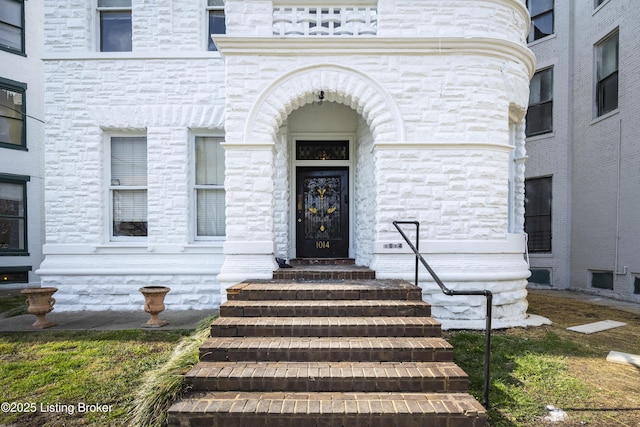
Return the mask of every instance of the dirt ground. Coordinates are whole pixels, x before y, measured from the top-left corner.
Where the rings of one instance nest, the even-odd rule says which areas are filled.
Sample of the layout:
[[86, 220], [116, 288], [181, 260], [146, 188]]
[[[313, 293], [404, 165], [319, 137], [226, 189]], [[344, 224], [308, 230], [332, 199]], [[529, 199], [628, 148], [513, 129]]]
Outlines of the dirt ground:
[[[571, 374], [592, 386], [596, 392], [586, 401], [571, 402], [571, 407], [561, 408], [569, 414], [569, 421], [547, 425], [570, 426], [621, 426], [640, 427], [640, 367], [607, 362], [606, 357], [611, 350], [640, 356], [640, 305], [627, 311], [591, 303], [582, 299], [575, 299], [558, 292], [533, 290], [529, 295], [529, 313], [541, 315], [551, 320], [554, 324], [537, 328], [508, 330], [509, 334], [526, 334], [531, 337], [551, 331], [560, 336], [582, 344], [589, 354], [584, 357], [571, 357], [567, 360]], [[612, 320], [627, 323], [625, 326], [591, 334], [582, 334], [565, 329], [569, 327], [595, 322], [604, 320]]]

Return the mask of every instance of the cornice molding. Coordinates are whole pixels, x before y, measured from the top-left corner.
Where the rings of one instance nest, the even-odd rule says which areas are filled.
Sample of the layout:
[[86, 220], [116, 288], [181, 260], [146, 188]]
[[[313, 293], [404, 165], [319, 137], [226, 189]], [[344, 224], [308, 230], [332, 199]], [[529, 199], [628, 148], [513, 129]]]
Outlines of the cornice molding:
[[342, 55], [445, 55], [466, 54], [493, 56], [512, 61], [516, 59], [525, 64], [532, 75], [535, 68], [535, 56], [527, 46], [503, 39], [493, 38], [469, 38], [445, 37], [441, 38], [411, 37], [357, 37], [352, 36], [274, 37], [239, 37], [224, 35], [218, 35], [213, 37], [220, 53], [224, 56], [243, 56], [250, 55], [273, 56], [311, 56]]

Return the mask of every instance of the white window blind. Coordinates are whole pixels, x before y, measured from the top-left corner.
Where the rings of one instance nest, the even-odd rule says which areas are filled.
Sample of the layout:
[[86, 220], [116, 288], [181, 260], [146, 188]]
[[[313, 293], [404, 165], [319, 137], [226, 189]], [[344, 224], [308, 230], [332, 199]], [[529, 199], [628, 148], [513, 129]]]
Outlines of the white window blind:
[[207, 137], [197, 137], [195, 145], [195, 188], [196, 210], [196, 238], [220, 236], [225, 236], [225, 213], [224, 168], [224, 150], [221, 144], [223, 138]]
[[111, 142], [111, 182], [112, 204], [113, 236], [147, 236], [147, 145], [145, 137], [112, 137]]

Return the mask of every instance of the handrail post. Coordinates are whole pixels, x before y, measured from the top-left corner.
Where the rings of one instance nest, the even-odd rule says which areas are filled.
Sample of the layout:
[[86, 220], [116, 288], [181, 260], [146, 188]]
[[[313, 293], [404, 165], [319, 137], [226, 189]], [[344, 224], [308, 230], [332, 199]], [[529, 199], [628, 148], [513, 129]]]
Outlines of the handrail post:
[[[415, 262], [415, 286], [418, 287], [419, 285], [419, 276], [418, 278], [419, 270], [419, 257], [420, 256], [416, 255]], [[415, 221], [416, 231], [416, 244], [415, 242], [416, 251], [419, 255], [419, 243], [420, 227], [420, 223], [417, 221]]]

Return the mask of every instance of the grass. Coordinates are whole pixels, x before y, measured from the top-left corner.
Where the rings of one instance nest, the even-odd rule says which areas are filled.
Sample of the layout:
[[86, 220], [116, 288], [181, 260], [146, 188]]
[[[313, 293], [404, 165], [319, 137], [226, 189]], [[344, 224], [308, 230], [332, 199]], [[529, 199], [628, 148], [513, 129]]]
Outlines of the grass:
[[[198, 347], [206, 335], [209, 318], [194, 331], [49, 331], [0, 335], [0, 379], [3, 401], [52, 405], [111, 404], [111, 411], [69, 414], [65, 411], [8, 413], [0, 412], [0, 425], [23, 426], [55, 426], [106, 425], [159, 426], [164, 423], [168, 406], [182, 391], [182, 375], [196, 360]], [[640, 315], [606, 308], [533, 292], [529, 297], [530, 312], [550, 318], [554, 325], [528, 329], [519, 328], [497, 331], [493, 334], [489, 422], [491, 427], [521, 427], [553, 425], [545, 419], [547, 404], [565, 410], [570, 418], [560, 426], [640, 426], [640, 368], [604, 362], [609, 350], [640, 354]], [[469, 331], [446, 332], [446, 338], [454, 345], [456, 361], [470, 375], [470, 392], [480, 399], [483, 391], [483, 334]], [[589, 336], [567, 331], [566, 327], [606, 319], [624, 321], [629, 325]]]
[[[528, 329], [517, 328], [494, 332], [492, 342], [489, 422], [492, 427], [520, 427], [553, 425], [572, 426], [640, 426], [640, 367], [613, 364], [605, 361], [607, 354], [611, 350], [640, 354], [640, 315], [586, 304], [582, 302], [556, 298], [533, 292], [529, 296], [530, 312], [546, 316], [553, 321], [553, 325]], [[446, 333], [446, 337], [455, 348], [455, 361], [470, 375], [470, 392], [480, 399], [483, 392], [483, 363], [484, 333], [460, 331]], [[567, 331], [565, 327], [607, 319], [625, 321], [629, 326], [589, 335]], [[568, 420], [556, 425], [545, 419], [548, 404], [568, 413]]]

